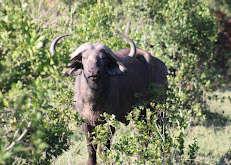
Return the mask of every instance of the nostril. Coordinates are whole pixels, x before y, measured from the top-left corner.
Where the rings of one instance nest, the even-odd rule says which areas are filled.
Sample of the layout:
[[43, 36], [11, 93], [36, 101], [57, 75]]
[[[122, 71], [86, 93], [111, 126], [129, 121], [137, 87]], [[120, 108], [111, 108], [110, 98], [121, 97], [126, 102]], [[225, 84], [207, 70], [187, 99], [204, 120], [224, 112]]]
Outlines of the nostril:
[[97, 68], [93, 68], [88, 70], [89, 76], [95, 76], [99, 74], [100, 72], [101, 71]]
[[89, 75], [92, 75], [92, 70], [88, 70]]

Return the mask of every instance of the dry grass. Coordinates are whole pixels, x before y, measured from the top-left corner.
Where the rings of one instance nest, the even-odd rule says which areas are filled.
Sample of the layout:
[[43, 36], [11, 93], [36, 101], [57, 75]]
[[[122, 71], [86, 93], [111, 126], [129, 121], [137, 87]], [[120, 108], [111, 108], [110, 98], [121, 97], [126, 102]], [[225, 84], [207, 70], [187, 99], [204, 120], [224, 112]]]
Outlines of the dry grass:
[[[186, 142], [188, 144], [192, 141], [194, 137], [196, 137], [198, 141], [199, 148], [198, 155], [196, 161], [199, 164], [217, 164], [222, 165], [231, 164], [231, 108], [231, 104], [229, 100], [225, 98], [224, 102], [213, 100], [212, 99], [209, 103], [211, 110], [210, 112], [206, 112], [208, 116], [208, 117], [204, 123], [204, 124], [199, 125], [195, 126], [189, 128], [187, 137]], [[227, 91], [225, 92], [216, 92], [214, 93], [226, 97], [231, 96], [231, 91]]]

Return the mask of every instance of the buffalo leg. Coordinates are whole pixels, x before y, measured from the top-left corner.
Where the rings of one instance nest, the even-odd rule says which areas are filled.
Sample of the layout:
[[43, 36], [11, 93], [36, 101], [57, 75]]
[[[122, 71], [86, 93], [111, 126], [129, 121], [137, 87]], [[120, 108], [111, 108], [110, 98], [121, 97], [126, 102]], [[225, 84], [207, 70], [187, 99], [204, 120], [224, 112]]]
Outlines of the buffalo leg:
[[[111, 126], [107, 129], [109, 129], [109, 131], [111, 134], [108, 140], [107, 139], [107, 144], [106, 145], [107, 149], [109, 149], [110, 151], [111, 140], [115, 132], [115, 128]], [[101, 144], [100, 143], [99, 150], [101, 152], [106, 152], [103, 148]]]
[[87, 144], [88, 142], [87, 147], [89, 156], [88, 161], [88, 165], [96, 165], [96, 155], [97, 145], [93, 145], [92, 143], [93, 139], [91, 136], [93, 136], [90, 134], [94, 131], [94, 127], [85, 122], [82, 124], [83, 130], [84, 132], [87, 140]]

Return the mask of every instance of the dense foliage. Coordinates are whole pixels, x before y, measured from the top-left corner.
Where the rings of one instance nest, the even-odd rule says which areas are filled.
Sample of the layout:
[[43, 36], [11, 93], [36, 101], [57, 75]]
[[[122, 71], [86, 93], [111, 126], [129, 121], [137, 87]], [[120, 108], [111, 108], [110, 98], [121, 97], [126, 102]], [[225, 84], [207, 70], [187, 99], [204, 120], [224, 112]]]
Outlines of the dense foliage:
[[[1, 128], [0, 132], [1, 138], [0, 143], [1, 147], [0, 156], [0, 164], [24, 163], [43, 164], [48, 163], [51, 158], [60, 154], [69, 147], [68, 142], [68, 137], [71, 133], [68, 127], [68, 121], [71, 115], [66, 112], [70, 103], [68, 103], [71, 93], [67, 89], [67, 85], [58, 80], [57, 64], [51, 59], [46, 47], [48, 41], [42, 33], [40, 29], [36, 26], [34, 21], [28, 14], [26, 10], [28, 4], [10, 5], [3, 4], [1, 10], [0, 17], [0, 53], [0, 66], [1, 70], [0, 75], [0, 117]], [[60, 107], [59, 104], [64, 101], [67, 107]], [[66, 95], [60, 96], [66, 93]]]
[[[86, 42], [102, 42], [114, 50], [129, 46], [113, 35], [114, 32], [125, 34], [134, 40], [135, 44], [139, 47], [149, 51], [152, 55], [164, 61], [169, 70], [167, 96], [166, 103], [158, 102], [158, 97], [165, 94], [160, 92], [160, 87], [154, 85], [144, 94], [136, 94], [141, 101], [135, 105], [133, 111], [126, 117], [134, 124], [127, 127], [128, 131], [117, 139], [112, 145], [112, 149], [101, 155], [100, 161], [105, 164], [116, 163], [156, 164], [193, 163], [198, 149], [196, 139], [188, 146], [184, 145], [184, 140], [187, 135], [185, 131], [191, 122], [202, 118], [207, 109], [205, 92], [213, 89], [212, 83], [217, 81], [220, 75], [214, 66], [214, 46], [217, 36], [217, 25], [213, 14], [206, 4], [197, 0], [163, 0], [139, 0], [135, 1], [127, 0], [107, 0], [101, 1], [81, 0], [77, 2], [71, 1], [53, 1], [49, 0], [39, 1], [34, 0], [27, 3], [1, 1], [0, 18], [0, 90], [0, 123], [1, 146], [0, 157], [0, 164], [24, 163], [39, 164], [49, 164], [52, 158], [56, 157], [69, 148], [69, 143], [68, 139], [72, 132], [69, 128], [70, 119], [75, 119], [78, 125], [81, 122], [72, 104], [72, 78], [64, 78], [61, 74], [63, 68], [68, 62], [68, 53], [72, 51], [78, 46]], [[96, 131], [97, 135], [95, 142], [105, 143], [105, 139], [111, 136], [107, 125], [112, 125], [119, 129], [121, 125], [111, 116], [104, 114], [107, 121], [106, 125], [97, 127]], [[57, 52], [52, 59], [48, 51], [50, 42], [56, 36], [65, 33], [73, 33], [72, 37], [57, 45]], [[147, 116], [139, 118], [139, 114]]]
[[217, 10], [227, 13], [227, 15], [230, 19], [231, 15], [231, 11], [230, 13], [231, 9], [231, 1], [229, 0], [208, 0], [206, 1], [211, 8], [215, 10]]

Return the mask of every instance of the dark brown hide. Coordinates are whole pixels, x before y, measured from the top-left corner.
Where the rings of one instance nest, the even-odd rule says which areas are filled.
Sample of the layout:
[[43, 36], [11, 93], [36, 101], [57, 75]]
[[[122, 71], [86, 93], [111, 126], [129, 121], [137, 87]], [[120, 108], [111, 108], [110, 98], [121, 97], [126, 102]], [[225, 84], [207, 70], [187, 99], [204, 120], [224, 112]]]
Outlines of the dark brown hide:
[[[95, 85], [93, 88], [89, 87], [89, 83], [85, 76], [83, 70], [82, 74], [76, 77], [74, 89], [75, 95], [74, 97], [75, 105], [81, 117], [85, 118], [85, 123], [83, 124], [84, 130], [86, 135], [93, 130], [96, 125], [101, 124], [98, 120], [100, 118], [100, 114], [106, 112], [110, 114], [114, 114], [118, 120], [128, 125], [128, 121], [126, 121], [125, 116], [132, 110], [132, 106], [136, 103], [136, 99], [134, 98], [134, 94], [138, 92], [142, 92], [146, 90], [151, 83], [163, 84], [166, 83], [166, 79], [167, 71], [165, 64], [157, 58], [153, 57], [147, 52], [143, 50], [137, 48], [136, 51], [137, 52], [136, 57], [133, 61], [125, 66], [126, 70], [121, 74], [109, 75], [104, 73], [100, 80], [92, 83]], [[89, 165], [96, 164], [96, 146], [93, 147], [91, 144], [91, 137], [87, 137], [88, 143], [89, 158], [88, 163]], [[117, 56], [124, 57], [129, 53], [130, 49], [124, 49], [113, 53], [115, 53]], [[84, 62], [83, 65], [84, 68]]]

